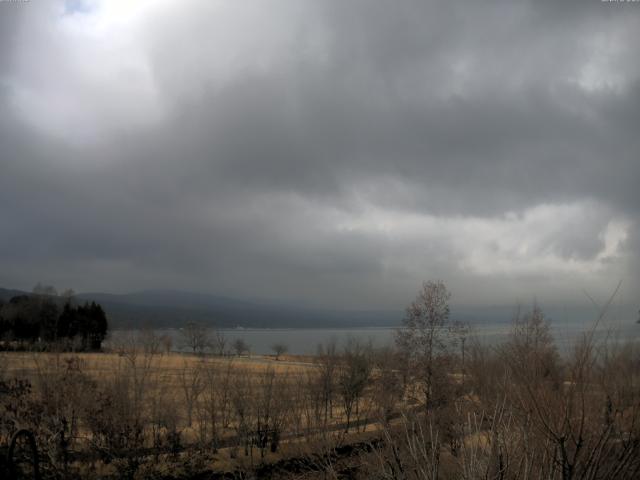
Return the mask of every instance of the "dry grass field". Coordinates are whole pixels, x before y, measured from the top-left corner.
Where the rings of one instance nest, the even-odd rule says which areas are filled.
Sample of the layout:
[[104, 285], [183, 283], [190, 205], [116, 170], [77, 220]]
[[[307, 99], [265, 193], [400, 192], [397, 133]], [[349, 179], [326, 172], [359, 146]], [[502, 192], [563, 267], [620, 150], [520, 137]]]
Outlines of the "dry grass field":
[[[318, 452], [330, 452], [335, 446], [364, 444], [380, 436], [383, 428], [401, 423], [403, 417], [388, 415], [392, 409], [407, 405], [397, 394], [398, 384], [388, 375], [398, 373], [389, 362], [383, 367], [369, 366], [366, 382], [349, 405], [339, 371], [344, 365], [338, 355], [326, 358], [283, 356], [278, 360], [271, 356], [242, 356], [222, 357], [173, 353], [146, 352], [141, 347], [118, 352], [96, 353], [0, 352], [2, 377], [27, 379], [33, 387], [32, 395], [63, 410], [69, 401], [79, 407], [73, 433], [75, 452], [96, 451], [96, 433], [82, 417], [82, 410], [92, 410], [85, 405], [105, 393], [125, 408], [111, 408], [105, 421], [116, 426], [126, 422], [144, 425], [144, 435], [120, 446], [126, 448], [142, 448], [149, 451], [158, 450], [153, 456], [163, 460], [138, 471], [150, 474], [167, 474], [178, 465], [190, 465], [193, 450], [215, 446], [208, 454], [200, 455], [198, 463], [189, 467], [220, 472], [255, 469], [257, 465], [276, 465], [291, 459], [316, 459], [307, 468], [312, 472], [335, 467]], [[99, 458], [93, 467], [106, 477], [120, 474], [116, 463]], [[280, 440], [276, 451], [257, 437], [260, 431], [279, 431]], [[168, 439], [171, 431], [179, 432], [179, 444], [172, 448]], [[447, 376], [456, 384], [460, 384], [460, 374], [454, 373]], [[117, 446], [110, 446], [114, 457], [122, 453]], [[116, 427], [107, 433], [117, 436], [121, 434]], [[157, 442], [156, 435], [164, 436], [165, 442]], [[416, 391], [414, 386], [407, 386], [407, 391]]]
[[[38, 352], [1, 352], [0, 356], [3, 365], [2, 370], [6, 376], [24, 376], [35, 380], [41, 372], [58, 368], [64, 365], [71, 359], [77, 359], [81, 362], [83, 371], [93, 378], [99, 379], [122, 371], [129, 362], [126, 355], [117, 353], [72, 353], [66, 352], [60, 353]], [[316, 367], [307, 355], [301, 360], [294, 356], [283, 356], [277, 361], [271, 356], [240, 356], [226, 357], [204, 356], [176, 353], [160, 355], [153, 355], [150, 359], [149, 367], [153, 373], [160, 373], [169, 383], [172, 377], [176, 377], [185, 367], [208, 366], [224, 367], [231, 363], [234, 367], [244, 369], [249, 372], [258, 373], [271, 369], [277, 373], [298, 373], [305, 372]]]
[[[559, 356], [541, 310], [516, 319], [510, 337], [504, 344], [489, 347], [469, 340], [463, 355], [457, 355], [459, 343], [425, 352], [414, 350], [438, 334], [442, 343], [451, 340], [442, 328], [425, 329], [424, 343], [401, 343], [394, 349], [375, 350], [354, 341], [340, 351], [327, 345], [316, 357], [221, 356], [166, 353], [140, 338], [103, 353], [0, 352], [0, 449], [5, 449], [20, 431], [33, 433], [45, 478], [161, 478], [165, 480], [207, 478], [349, 478], [421, 480], [451, 479], [633, 479], [640, 473], [640, 350], [636, 344], [619, 345], [595, 344], [588, 332], [568, 356]], [[0, 458], [23, 458], [22, 465], [29, 464], [29, 444], [24, 442], [16, 448], [22, 455], [0, 453]]]
[[[168, 456], [182, 464], [191, 448], [206, 449], [212, 454], [200, 456], [199, 469], [222, 471], [254, 467], [256, 463], [272, 464], [285, 458], [311, 455], [317, 448], [310, 445], [357, 441], [366, 432], [376, 430], [371, 393], [359, 392], [356, 409], [339, 401], [334, 379], [328, 379], [323, 364], [293, 357], [244, 356], [224, 357], [170, 353], [146, 352], [142, 349], [130, 349], [117, 353], [0, 352], [0, 375], [5, 379], [18, 378], [30, 383], [29, 399], [64, 420], [69, 450], [81, 456], [89, 454], [102, 473], [116, 475], [117, 458], [130, 450], [153, 452], [155, 456]], [[55, 437], [57, 425], [50, 425], [48, 434]], [[41, 419], [33, 417], [31, 423], [43, 427]], [[336, 366], [331, 364], [329, 374], [334, 375]]]
[[[67, 353], [29, 352], [1, 352], [0, 357], [4, 377], [26, 379], [32, 384], [36, 393], [46, 390], [52, 380], [73, 369], [97, 384], [113, 384], [119, 382], [139, 383], [144, 391], [145, 403], [151, 403], [156, 395], [162, 395], [164, 401], [171, 402], [179, 422], [187, 422], [187, 404], [191, 394], [196, 396], [198, 401], [204, 397], [204, 391], [207, 386], [223, 390], [225, 383], [208, 385], [208, 381], [220, 380], [223, 375], [228, 376], [227, 381], [247, 381], [252, 388], [258, 388], [264, 378], [279, 379], [281, 391], [288, 390], [308, 376], [314, 376], [319, 366], [305, 357], [302, 362], [295, 356], [284, 356], [277, 360], [270, 356], [237, 356], [221, 357], [176, 353], [147, 355], [143, 353]], [[335, 421], [342, 419], [335, 408], [333, 413]]]

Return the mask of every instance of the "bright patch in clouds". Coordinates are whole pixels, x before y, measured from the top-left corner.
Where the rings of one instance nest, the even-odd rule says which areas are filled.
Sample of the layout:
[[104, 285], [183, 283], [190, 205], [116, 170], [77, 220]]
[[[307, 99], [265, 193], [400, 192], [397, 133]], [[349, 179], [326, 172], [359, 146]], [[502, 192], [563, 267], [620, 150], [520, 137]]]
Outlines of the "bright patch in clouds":
[[[421, 244], [425, 253], [435, 250], [450, 252], [450, 257], [457, 258], [458, 269], [467, 274], [485, 276], [550, 276], [558, 274], [568, 274], [599, 275], [623, 254], [622, 248], [630, 227], [630, 222], [619, 218], [609, 219], [609, 213], [588, 202], [579, 202], [565, 205], [540, 205], [530, 208], [519, 214], [511, 213], [491, 218], [463, 216], [446, 217], [424, 214], [398, 212], [373, 207], [365, 210], [362, 214], [342, 219], [337, 228], [341, 232], [349, 234], [356, 233], [385, 238], [387, 242], [398, 245], [413, 244], [413, 251], [420, 251]], [[578, 246], [581, 240], [589, 243], [590, 239], [597, 239], [594, 245], [587, 245], [585, 253]], [[428, 254], [422, 260], [425, 267], [434, 260]]]
[[[12, 73], [3, 81], [10, 91], [10, 104], [25, 121], [45, 133], [73, 144], [85, 144], [106, 139], [111, 133], [134, 127], [147, 127], [156, 124], [163, 117], [163, 108], [148, 59], [139, 42], [139, 19], [149, 2], [71, 2], [66, 4], [60, 15], [46, 15], [46, 8], [38, 18], [38, 31], [23, 29], [20, 33], [23, 52], [12, 59]], [[48, 52], [47, 60], [36, 63], [31, 59], [44, 51]]]

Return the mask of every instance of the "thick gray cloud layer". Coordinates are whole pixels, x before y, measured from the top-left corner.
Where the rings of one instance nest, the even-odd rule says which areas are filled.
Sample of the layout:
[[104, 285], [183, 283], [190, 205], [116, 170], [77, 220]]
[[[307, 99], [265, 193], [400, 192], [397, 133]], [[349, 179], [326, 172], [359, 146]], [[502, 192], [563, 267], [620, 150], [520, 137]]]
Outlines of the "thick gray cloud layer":
[[403, 306], [425, 278], [444, 278], [460, 303], [496, 303], [537, 298], [554, 302], [582, 301], [582, 288], [602, 297], [622, 278], [624, 302], [634, 303], [639, 285], [640, 219], [640, 63], [637, 51], [640, 5], [594, 1], [440, 2], [325, 1], [232, 2], [228, 1], [97, 1], [0, 3], [0, 284], [27, 288], [39, 280], [84, 290], [121, 291], [154, 287], [194, 289], [240, 296], [292, 298], [323, 305], [362, 308]]

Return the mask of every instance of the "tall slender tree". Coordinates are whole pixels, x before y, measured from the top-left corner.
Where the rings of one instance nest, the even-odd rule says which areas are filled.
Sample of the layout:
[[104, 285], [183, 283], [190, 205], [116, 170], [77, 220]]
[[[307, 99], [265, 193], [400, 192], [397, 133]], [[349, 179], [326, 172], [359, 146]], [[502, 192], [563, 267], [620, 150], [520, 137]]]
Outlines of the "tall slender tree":
[[396, 343], [398, 347], [407, 357], [407, 366], [415, 382], [419, 386], [425, 405], [429, 408], [434, 402], [435, 384], [447, 378], [444, 369], [452, 352], [452, 347], [455, 342], [453, 325], [450, 321], [450, 314], [449, 301], [451, 295], [442, 281], [429, 281], [423, 283], [422, 288], [415, 299], [407, 309], [403, 325], [396, 333]]

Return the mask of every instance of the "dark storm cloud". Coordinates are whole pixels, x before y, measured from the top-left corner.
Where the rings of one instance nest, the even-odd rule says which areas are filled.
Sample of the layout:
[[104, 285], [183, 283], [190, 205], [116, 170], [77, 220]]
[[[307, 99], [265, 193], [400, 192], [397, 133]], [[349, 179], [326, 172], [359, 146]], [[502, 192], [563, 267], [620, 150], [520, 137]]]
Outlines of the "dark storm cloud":
[[[523, 292], [564, 300], [584, 286], [605, 292], [613, 280], [624, 276], [632, 290], [637, 284], [639, 143], [640, 67], [634, 47], [640, 10], [591, 2], [399, 2], [280, 2], [269, 7], [182, 1], [180, 7], [148, 5], [126, 22], [102, 5], [71, 12], [51, 1], [43, 11], [34, 2], [1, 16], [0, 81], [2, 175], [0, 189], [2, 284], [25, 287], [40, 280], [87, 289], [121, 290], [152, 287], [192, 288], [235, 295], [298, 297], [324, 304], [396, 306], [408, 300], [422, 278], [445, 277], [461, 300], [511, 301]], [[483, 289], [473, 284], [482, 277]]]

